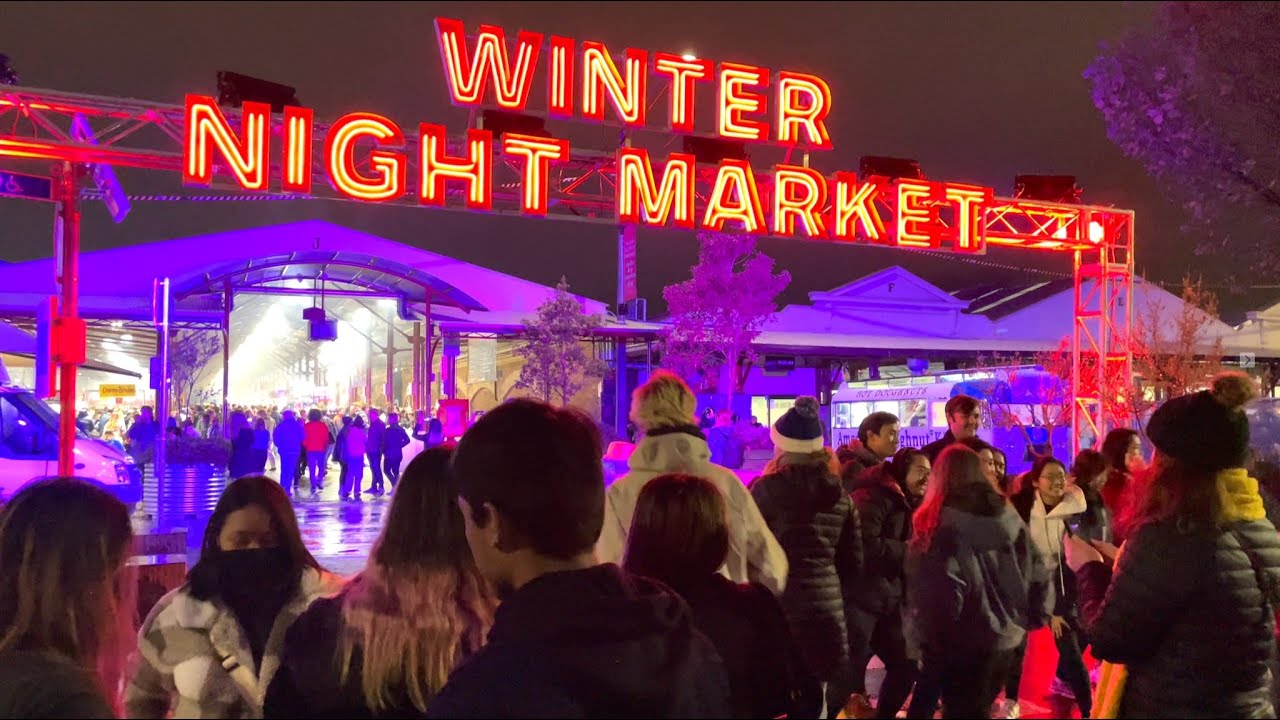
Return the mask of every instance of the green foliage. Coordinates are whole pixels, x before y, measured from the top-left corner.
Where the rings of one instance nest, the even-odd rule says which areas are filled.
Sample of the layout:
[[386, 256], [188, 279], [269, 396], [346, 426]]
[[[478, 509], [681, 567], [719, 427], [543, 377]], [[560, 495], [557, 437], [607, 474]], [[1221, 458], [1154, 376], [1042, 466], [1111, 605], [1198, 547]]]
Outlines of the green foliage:
[[524, 323], [525, 343], [514, 352], [525, 361], [515, 387], [529, 390], [531, 395], [549, 403], [558, 401], [561, 406], [567, 405], [586, 384], [605, 375], [605, 363], [587, 353], [583, 342], [604, 321], [601, 314], [585, 315], [579, 301], [568, 293], [568, 282], [562, 278], [553, 295], [539, 307], [537, 317]]

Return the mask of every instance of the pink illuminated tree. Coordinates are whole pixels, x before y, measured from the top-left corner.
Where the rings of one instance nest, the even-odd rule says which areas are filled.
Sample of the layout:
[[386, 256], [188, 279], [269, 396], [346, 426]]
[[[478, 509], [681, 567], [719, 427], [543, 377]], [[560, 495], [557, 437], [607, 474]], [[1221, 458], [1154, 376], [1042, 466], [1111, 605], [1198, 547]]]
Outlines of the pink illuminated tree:
[[[1238, 258], [1237, 269], [1273, 267], [1280, 255], [1273, 237], [1280, 228], [1280, 154], [1275, 151], [1280, 132], [1280, 74], [1274, 70], [1280, 54], [1280, 3], [1254, 2], [1159, 2], [1151, 23], [1106, 46], [1084, 74], [1092, 84], [1093, 100], [1105, 119], [1109, 136], [1127, 155], [1138, 160], [1182, 204], [1204, 238], [1197, 249], [1201, 254], [1228, 249]], [[1249, 228], [1249, 237], [1238, 237], [1241, 226]]]
[[605, 367], [603, 361], [588, 354], [583, 342], [603, 321], [601, 314], [587, 315], [578, 299], [569, 294], [567, 281], [562, 277], [554, 294], [538, 308], [537, 318], [524, 321], [525, 343], [514, 352], [524, 360], [516, 387], [530, 391], [531, 395], [550, 403], [558, 399], [561, 406], [567, 405], [587, 383], [604, 375]]
[[758, 250], [754, 235], [704, 232], [697, 234], [700, 242], [699, 262], [691, 268], [691, 279], [664, 288], [663, 295], [669, 306], [669, 327], [663, 339], [663, 365], [689, 379], [718, 377], [719, 390], [730, 402], [738, 384], [737, 368], [754, 360], [753, 342], [777, 309], [777, 297], [790, 283], [790, 275], [785, 271], [774, 273], [774, 259]]

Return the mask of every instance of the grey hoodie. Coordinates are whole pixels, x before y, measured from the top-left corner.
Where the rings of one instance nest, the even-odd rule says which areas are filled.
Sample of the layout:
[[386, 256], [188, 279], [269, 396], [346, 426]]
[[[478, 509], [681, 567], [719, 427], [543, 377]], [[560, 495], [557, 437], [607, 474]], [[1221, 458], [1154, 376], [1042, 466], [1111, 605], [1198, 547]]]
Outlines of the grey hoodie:
[[992, 488], [984, 484], [964, 487], [947, 499], [929, 548], [923, 553], [912, 547], [908, 563], [909, 616], [914, 638], [924, 653], [990, 652], [1013, 649], [1020, 644], [1027, 630], [1041, 622], [1046, 576], [1027, 529], [1015, 510]]

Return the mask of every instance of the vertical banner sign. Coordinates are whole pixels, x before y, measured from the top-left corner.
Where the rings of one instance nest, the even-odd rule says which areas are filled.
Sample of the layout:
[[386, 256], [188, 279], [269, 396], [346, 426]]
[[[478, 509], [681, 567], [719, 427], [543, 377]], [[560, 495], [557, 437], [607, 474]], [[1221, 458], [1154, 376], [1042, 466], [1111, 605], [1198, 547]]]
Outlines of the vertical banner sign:
[[629, 302], [638, 298], [637, 275], [637, 250], [636, 229], [634, 225], [624, 227], [620, 230], [619, 249], [621, 256], [622, 282], [620, 300], [624, 303]]
[[467, 340], [467, 364], [468, 384], [479, 383], [492, 383], [497, 381], [497, 339], [471, 338]]

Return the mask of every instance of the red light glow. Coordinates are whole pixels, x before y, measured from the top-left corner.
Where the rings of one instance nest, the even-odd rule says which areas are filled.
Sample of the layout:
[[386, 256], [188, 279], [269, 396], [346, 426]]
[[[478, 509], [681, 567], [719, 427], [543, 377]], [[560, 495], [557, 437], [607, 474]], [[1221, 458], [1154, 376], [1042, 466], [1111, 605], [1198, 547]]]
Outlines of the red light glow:
[[819, 172], [810, 168], [781, 165], [775, 168], [773, 195], [774, 201], [772, 233], [789, 237], [796, 234], [798, 224], [803, 227], [805, 236], [813, 239], [827, 236], [825, 223], [822, 216], [827, 204], [827, 182]]
[[767, 122], [742, 118], [744, 114], [760, 113], [765, 111], [765, 97], [761, 92], [747, 90], [753, 86], [764, 86], [768, 84], [769, 70], [754, 66], [732, 63], [720, 63], [717, 131], [722, 137], [750, 141], [760, 141], [768, 136]]
[[855, 173], [849, 172], [836, 172], [835, 177], [835, 200], [833, 208], [833, 239], [844, 242], [853, 242], [860, 236], [873, 243], [883, 243], [887, 241], [887, 231], [874, 203], [879, 193], [880, 185], [869, 180], [860, 184]]
[[184, 146], [186, 158], [183, 167], [183, 183], [206, 186], [212, 183], [213, 169], [213, 155], [210, 145], [214, 145], [242, 188], [249, 190], [264, 190], [268, 183], [268, 162], [270, 115], [270, 104], [245, 101], [242, 108], [242, 136], [237, 136], [214, 99], [206, 96], [190, 95], [186, 99], [186, 134]]
[[389, 119], [370, 113], [351, 113], [341, 118], [330, 128], [325, 145], [325, 154], [328, 175], [335, 190], [351, 199], [375, 202], [399, 197], [404, 193], [407, 164], [403, 153], [376, 149], [369, 152], [368, 164], [377, 174], [376, 178], [362, 176], [355, 163], [355, 142], [363, 136], [373, 137], [379, 146], [403, 147], [406, 139], [399, 127]]
[[469, 56], [466, 45], [465, 26], [457, 19], [437, 18], [435, 22], [439, 46], [452, 101], [457, 105], [472, 106], [483, 104], [486, 87], [491, 79], [497, 104], [507, 110], [518, 111], [526, 108], [542, 38], [540, 33], [522, 31], [518, 32], [514, 68], [508, 52], [504, 30], [499, 27], [481, 25], [477, 38], [474, 59]]
[[282, 186], [285, 191], [310, 194], [312, 186], [312, 155], [314, 112], [310, 109], [297, 107], [285, 107], [284, 112], [284, 134], [285, 142]]
[[620, 72], [602, 43], [583, 41], [583, 113], [586, 118], [598, 121], [604, 120], [604, 99], [607, 94], [620, 119], [627, 125], [641, 127], [645, 125], [646, 109], [647, 52], [641, 50], [627, 49], [624, 63], [625, 73]]
[[522, 158], [525, 162], [523, 174], [523, 189], [521, 201], [521, 209], [523, 213], [542, 217], [547, 214], [549, 203], [549, 167], [551, 162], [568, 160], [569, 154], [569, 143], [565, 140], [557, 140], [511, 134], [505, 134], [502, 139], [503, 149], [506, 154]]
[[826, 82], [817, 76], [783, 71], [778, 74], [778, 105], [777, 138], [779, 142], [789, 145], [801, 144], [818, 149], [831, 149], [832, 143], [824, 121], [831, 111], [832, 100], [830, 89]]
[[492, 169], [493, 151], [492, 132], [480, 129], [468, 129], [466, 137], [467, 156], [461, 158], [447, 156], [447, 132], [444, 126], [424, 123], [420, 126], [421, 138], [421, 181], [419, 189], [419, 202], [424, 205], [443, 206], [447, 203], [446, 184], [450, 180], [466, 184], [466, 207], [475, 210], [490, 210], [492, 206]]
[[678, 228], [692, 229], [694, 225], [694, 156], [677, 153], [671, 154], [663, 170], [661, 183], [656, 182], [648, 151], [641, 148], [622, 148], [617, 151], [616, 209], [619, 220], [626, 223], [642, 223], [655, 226], [664, 226], [672, 221]]
[[702, 222], [703, 228], [715, 231], [722, 231], [726, 222], [732, 220], [738, 221], [746, 233], [763, 233], [766, 229], [764, 214], [754, 174], [746, 160], [725, 159], [721, 163], [711, 192], [708, 199]]
[[654, 57], [654, 70], [657, 74], [669, 77], [670, 112], [670, 127], [674, 132], [692, 133], [695, 129], [695, 83], [711, 78], [713, 68], [711, 61], [673, 55], [665, 53], [656, 53]]
[[902, 179], [897, 183], [897, 200], [896, 245], [935, 249], [939, 243], [936, 234], [928, 232], [928, 226], [934, 223], [935, 211], [929, 201], [933, 193], [932, 183]]

